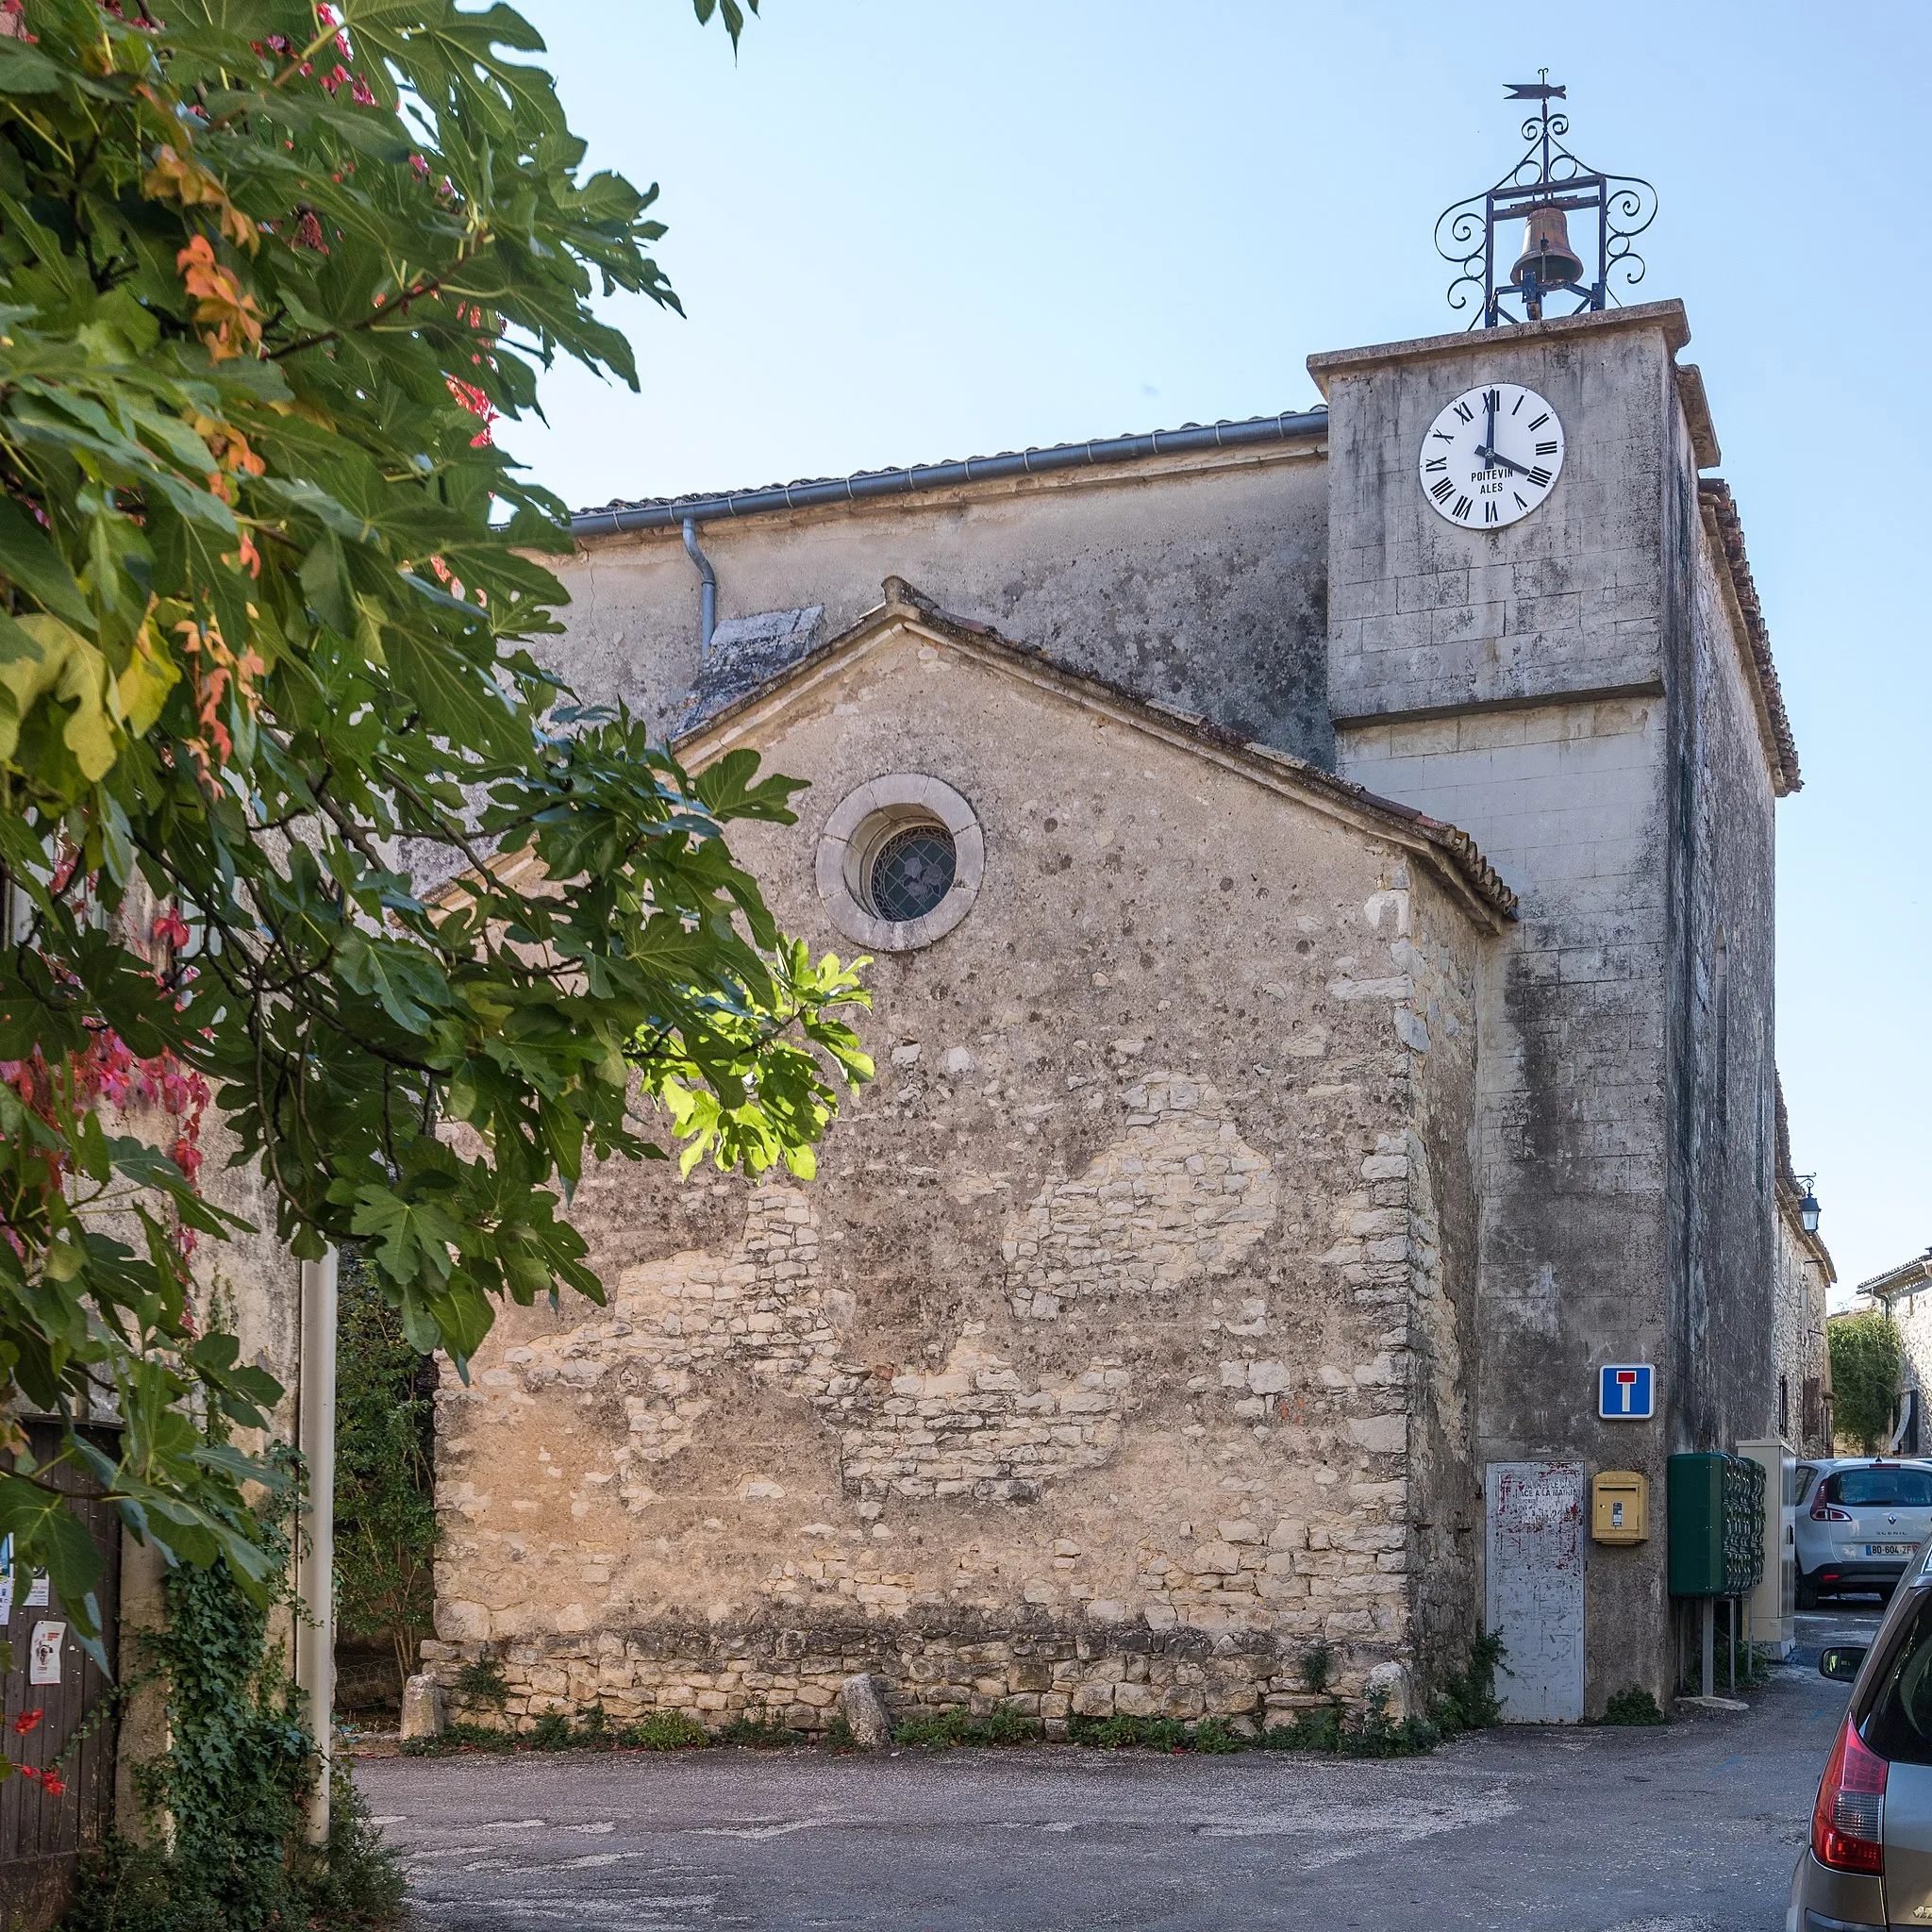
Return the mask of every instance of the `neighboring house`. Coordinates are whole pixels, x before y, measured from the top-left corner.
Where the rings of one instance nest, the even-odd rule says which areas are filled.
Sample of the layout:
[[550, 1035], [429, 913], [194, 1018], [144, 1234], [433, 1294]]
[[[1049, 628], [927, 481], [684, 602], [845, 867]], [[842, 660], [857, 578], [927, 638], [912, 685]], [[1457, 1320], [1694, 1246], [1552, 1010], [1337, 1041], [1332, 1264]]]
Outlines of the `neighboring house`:
[[1831, 1374], [1825, 1333], [1828, 1291], [1838, 1278], [1827, 1249], [1816, 1230], [1807, 1232], [1801, 1213], [1806, 1191], [1792, 1166], [1786, 1112], [1781, 1089], [1776, 1099], [1777, 1146], [1776, 1201], [1778, 1284], [1774, 1301], [1777, 1435], [1802, 1456], [1829, 1456], [1833, 1450]]
[[[567, 630], [549, 652], [585, 700], [625, 700], [697, 763], [745, 744], [810, 783], [796, 827], [752, 827], [734, 840], [788, 929], [872, 965], [878, 1081], [836, 1124], [809, 1185], [615, 1165], [586, 1175], [572, 1208], [612, 1299], [504, 1313], [464, 1387], [439, 1395], [438, 1674], [500, 1658], [518, 1723], [548, 1708], [673, 1707], [822, 1726], [848, 1673], [878, 1672], [903, 1701], [1014, 1705], [1051, 1723], [1110, 1712], [1258, 1717], [1300, 1692], [1299, 1657], [1325, 1640], [1350, 1689], [1386, 1661], [1438, 1679], [1486, 1618], [1509, 1645], [1511, 1714], [1577, 1720], [1634, 1682], [1668, 1696], [1688, 1616], [1665, 1592], [1664, 1458], [1826, 1427], [1816, 1301], [1830, 1263], [1780, 1215], [1773, 1033], [1774, 807], [1799, 774], [1737, 517], [1674, 301], [1312, 358], [1324, 410], [580, 516]], [[1504, 528], [1467, 527], [1429, 494], [1430, 438], [1501, 384], [1567, 443], [1546, 502]], [[1654, 1533], [1631, 1548], [1583, 1541], [1583, 1482], [1602, 1467], [1650, 1478]], [[1600, 1420], [1599, 1373], [1624, 1363], [1655, 1370], [1653, 1420]], [[724, 619], [700, 638], [701, 569]]]
[[1856, 1294], [1885, 1313], [1897, 1328], [1903, 1352], [1900, 1396], [1890, 1450], [1915, 1457], [1932, 1449], [1932, 1427], [1924, 1414], [1924, 1390], [1932, 1385], [1932, 1247], [1924, 1253], [1857, 1285]]

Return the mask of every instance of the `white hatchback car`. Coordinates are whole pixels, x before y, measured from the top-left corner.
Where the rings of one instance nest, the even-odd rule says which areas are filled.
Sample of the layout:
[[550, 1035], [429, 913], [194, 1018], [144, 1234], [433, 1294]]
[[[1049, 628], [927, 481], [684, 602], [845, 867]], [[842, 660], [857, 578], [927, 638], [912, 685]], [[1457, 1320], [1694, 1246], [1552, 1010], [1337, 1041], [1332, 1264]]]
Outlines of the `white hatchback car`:
[[1799, 1464], [1795, 1533], [1798, 1607], [1812, 1609], [1820, 1597], [1856, 1591], [1890, 1591], [1901, 1578], [1913, 1553], [1932, 1531], [1932, 1463], [1864, 1457], [1809, 1461]]

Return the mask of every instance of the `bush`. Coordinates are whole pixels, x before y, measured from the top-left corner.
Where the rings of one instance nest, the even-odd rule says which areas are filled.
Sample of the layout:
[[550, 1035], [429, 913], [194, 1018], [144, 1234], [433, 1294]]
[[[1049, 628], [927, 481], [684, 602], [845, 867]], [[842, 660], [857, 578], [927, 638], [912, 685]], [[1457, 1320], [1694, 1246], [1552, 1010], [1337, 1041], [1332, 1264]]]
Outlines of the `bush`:
[[1142, 1743], [1142, 1720], [1125, 1715], [1112, 1715], [1103, 1719], [1074, 1717], [1069, 1723], [1069, 1738], [1075, 1743], [1105, 1749], [1129, 1748]]
[[705, 1726], [681, 1710], [660, 1709], [652, 1712], [637, 1723], [625, 1726], [616, 1733], [616, 1741], [625, 1748], [664, 1751], [702, 1748], [711, 1743], [711, 1736]]
[[361, 1243], [347, 1243], [341, 1256], [336, 1415], [335, 1574], [340, 1629], [345, 1639], [381, 1639], [392, 1648], [399, 1685], [416, 1671], [419, 1642], [430, 1631], [433, 1604], [432, 1568], [438, 1534], [434, 1507], [434, 1361], [412, 1346], [404, 1333], [403, 1317], [384, 1297]]
[[1659, 1725], [1667, 1721], [1652, 1693], [1642, 1687], [1631, 1686], [1612, 1696], [1607, 1704], [1601, 1722], [1606, 1725], [1639, 1726]]
[[1008, 1707], [999, 1707], [976, 1720], [962, 1707], [951, 1707], [940, 1711], [915, 1711], [898, 1721], [893, 1727], [893, 1742], [898, 1745], [945, 1749], [959, 1745], [993, 1746], [1030, 1741], [1040, 1737], [1040, 1723]]
[[1309, 1647], [1301, 1659], [1300, 1672], [1305, 1690], [1311, 1695], [1324, 1695], [1328, 1691], [1335, 1661], [1333, 1649], [1324, 1639], [1318, 1639]]
[[1825, 1324], [1833, 1398], [1834, 1436], [1855, 1444], [1861, 1453], [1874, 1456], [1890, 1440], [1901, 1380], [1902, 1350], [1897, 1329], [1886, 1315], [1874, 1311], [1832, 1319]]
[[526, 1735], [529, 1747], [537, 1750], [553, 1751], [568, 1748], [574, 1742], [570, 1719], [562, 1711], [551, 1710], [541, 1715]]
[[839, 1750], [854, 1750], [858, 1748], [857, 1740], [852, 1732], [848, 1722], [841, 1713], [837, 1713], [829, 1721], [824, 1730], [821, 1734], [821, 1741], [827, 1747]]
[[1195, 1725], [1191, 1739], [1191, 1747], [1198, 1752], [1213, 1755], [1235, 1753], [1246, 1748], [1245, 1740], [1219, 1719], [1206, 1717]]

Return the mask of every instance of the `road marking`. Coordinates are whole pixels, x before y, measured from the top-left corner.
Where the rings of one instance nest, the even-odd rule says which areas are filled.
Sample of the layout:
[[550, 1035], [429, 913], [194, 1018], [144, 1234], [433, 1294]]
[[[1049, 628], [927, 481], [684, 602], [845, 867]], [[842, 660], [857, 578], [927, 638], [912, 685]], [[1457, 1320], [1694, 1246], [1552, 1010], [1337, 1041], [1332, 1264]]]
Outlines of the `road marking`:
[[1521, 1807], [1505, 1785], [1495, 1785], [1483, 1790], [1434, 1800], [1379, 1800], [1359, 1805], [1311, 1804], [1257, 1815], [1251, 1819], [1210, 1823], [1195, 1826], [1196, 1835], [1204, 1838], [1310, 1837], [1326, 1840], [1332, 1848], [1302, 1860], [1300, 1869], [1311, 1871], [1373, 1851], [1379, 1852], [1453, 1831], [1491, 1824], [1520, 1812]]
[[840, 1822], [834, 1819], [810, 1819], [747, 1827], [700, 1827], [693, 1830], [692, 1835], [707, 1836], [719, 1836], [756, 1840], [767, 1840], [800, 1831], [831, 1825]]
[[493, 1830], [520, 1830], [543, 1827], [546, 1821], [537, 1818], [513, 1821], [491, 1821], [480, 1823], [475, 1828]]

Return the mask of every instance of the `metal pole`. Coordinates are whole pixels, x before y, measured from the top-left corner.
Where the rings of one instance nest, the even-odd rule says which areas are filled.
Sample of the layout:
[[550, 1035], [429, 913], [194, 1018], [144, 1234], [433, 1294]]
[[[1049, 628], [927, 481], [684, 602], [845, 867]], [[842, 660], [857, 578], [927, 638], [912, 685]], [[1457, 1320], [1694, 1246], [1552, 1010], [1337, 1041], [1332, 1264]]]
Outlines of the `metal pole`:
[[310, 1844], [325, 1844], [330, 1826], [334, 1610], [333, 1589], [333, 1515], [338, 1278], [338, 1252], [332, 1247], [320, 1262], [301, 1262], [301, 1351], [298, 1402], [298, 1444], [308, 1476], [308, 1507], [297, 1561], [296, 1590], [295, 1674], [298, 1686], [307, 1695], [309, 1725], [317, 1758], [317, 1776], [308, 1807], [306, 1837]]
[[1735, 1598], [1727, 1599], [1728, 1619], [1729, 1689], [1735, 1694], [1737, 1684], [1738, 1606]]
[[1702, 1695], [1707, 1698], [1714, 1696], [1714, 1638], [1715, 1630], [1714, 1599], [1707, 1596], [1700, 1599], [1701, 1610], [1701, 1676]]

